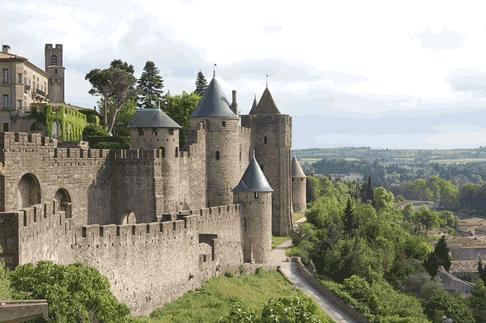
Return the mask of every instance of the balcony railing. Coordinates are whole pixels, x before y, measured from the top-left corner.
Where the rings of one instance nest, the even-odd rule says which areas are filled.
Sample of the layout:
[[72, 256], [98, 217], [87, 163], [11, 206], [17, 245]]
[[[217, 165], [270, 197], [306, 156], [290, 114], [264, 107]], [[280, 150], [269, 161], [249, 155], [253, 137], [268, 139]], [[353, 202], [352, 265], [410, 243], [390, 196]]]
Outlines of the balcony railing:
[[24, 87], [24, 92], [26, 93], [30, 91], [31, 90], [31, 86], [27, 84], [25, 84]]
[[36, 95], [40, 96], [45, 98], [46, 97], [46, 93], [43, 91], [39, 89], [36, 89]]

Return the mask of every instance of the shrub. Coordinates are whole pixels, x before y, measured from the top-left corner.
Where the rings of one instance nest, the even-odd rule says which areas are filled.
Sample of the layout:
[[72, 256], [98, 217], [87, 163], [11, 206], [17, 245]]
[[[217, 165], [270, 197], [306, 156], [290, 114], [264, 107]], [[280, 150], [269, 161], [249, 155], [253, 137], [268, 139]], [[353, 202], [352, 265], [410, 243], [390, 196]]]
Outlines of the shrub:
[[100, 126], [101, 125], [93, 124], [88, 124], [84, 129], [82, 133], [83, 140], [87, 140], [89, 138], [87, 137], [100, 136], [107, 136], [108, 134], [107, 130]]
[[475, 321], [466, 300], [456, 295], [452, 295], [440, 289], [435, 289], [432, 293], [423, 303], [425, 310], [424, 310], [428, 317], [435, 323], [441, 323], [444, 315], [450, 318], [455, 322], [468, 323], [474, 323]]
[[94, 268], [78, 263], [63, 266], [47, 261], [42, 261], [35, 265], [27, 264], [16, 267], [10, 275], [14, 299], [47, 299], [49, 306], [49, 319], [58, 322], [100, 321], [105, 322], [123, 322], [128, 320], [129, 311], [127, 306], [119, 303], [110, 291], [109, 281]]

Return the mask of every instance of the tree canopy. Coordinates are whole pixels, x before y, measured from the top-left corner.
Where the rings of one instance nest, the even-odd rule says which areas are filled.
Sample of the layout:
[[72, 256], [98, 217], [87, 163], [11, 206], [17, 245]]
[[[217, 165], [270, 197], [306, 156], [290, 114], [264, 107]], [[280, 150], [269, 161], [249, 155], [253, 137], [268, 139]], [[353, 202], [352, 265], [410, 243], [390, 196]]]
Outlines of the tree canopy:
[[138, 103], [138, 107], [143, 108], [162, 108], [163, 104], [163, 90], [164, 84], [159, 70], [152, 61], [147, 61], [144, 67], [142, 74], [137, 83]]

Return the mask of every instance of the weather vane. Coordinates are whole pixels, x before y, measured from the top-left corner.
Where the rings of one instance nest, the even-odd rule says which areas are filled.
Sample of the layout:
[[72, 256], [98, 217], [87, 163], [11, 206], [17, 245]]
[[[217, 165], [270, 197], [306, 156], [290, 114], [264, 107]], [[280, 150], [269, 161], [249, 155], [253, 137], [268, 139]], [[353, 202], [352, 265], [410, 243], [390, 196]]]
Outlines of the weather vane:
[[213, 67], [213, 78], [215, 78], [216, 72], [216, 68], [217, 64], [215, 63]]
[[268, 88], [268, 82], [269, 74], [266, 74], [266, 88]]

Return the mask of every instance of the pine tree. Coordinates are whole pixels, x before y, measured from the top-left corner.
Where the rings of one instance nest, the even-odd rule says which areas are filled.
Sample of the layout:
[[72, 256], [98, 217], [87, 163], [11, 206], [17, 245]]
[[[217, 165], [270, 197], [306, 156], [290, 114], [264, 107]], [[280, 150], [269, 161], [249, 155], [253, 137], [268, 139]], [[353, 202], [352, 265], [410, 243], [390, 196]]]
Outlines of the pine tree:
[[348, 198], [346, 207], [344, 211], [343, 218], [343, 222], [344, 230], [345, 234], [351, 235], [355, 228], [355, 222], [354, 215], [352, 207], [351, 200]]
[[195, 81], [196, 88], [194, 92], [196, 94], [197, 94], [202, 97], [207, 88], [207, 81], [204, 75], [200, 70], [197, 75], [196, 82]]
[[373, 202], [374, 200], [374, 196], [371, 179], [371, 176], [369, 176], [367, 182], [368, 183], [363, 184], [361, 191], [361, 194], [362, 202], [366, 203], [367, 202]]
[[152, 61], [147, 61], [144, 67], [144, 70], [138, 82], [137, 90], [138, 94], [138, 106], [141, 108], [160, 108], [163, 104], [163, 80], [161, 76], [159, 70]]

